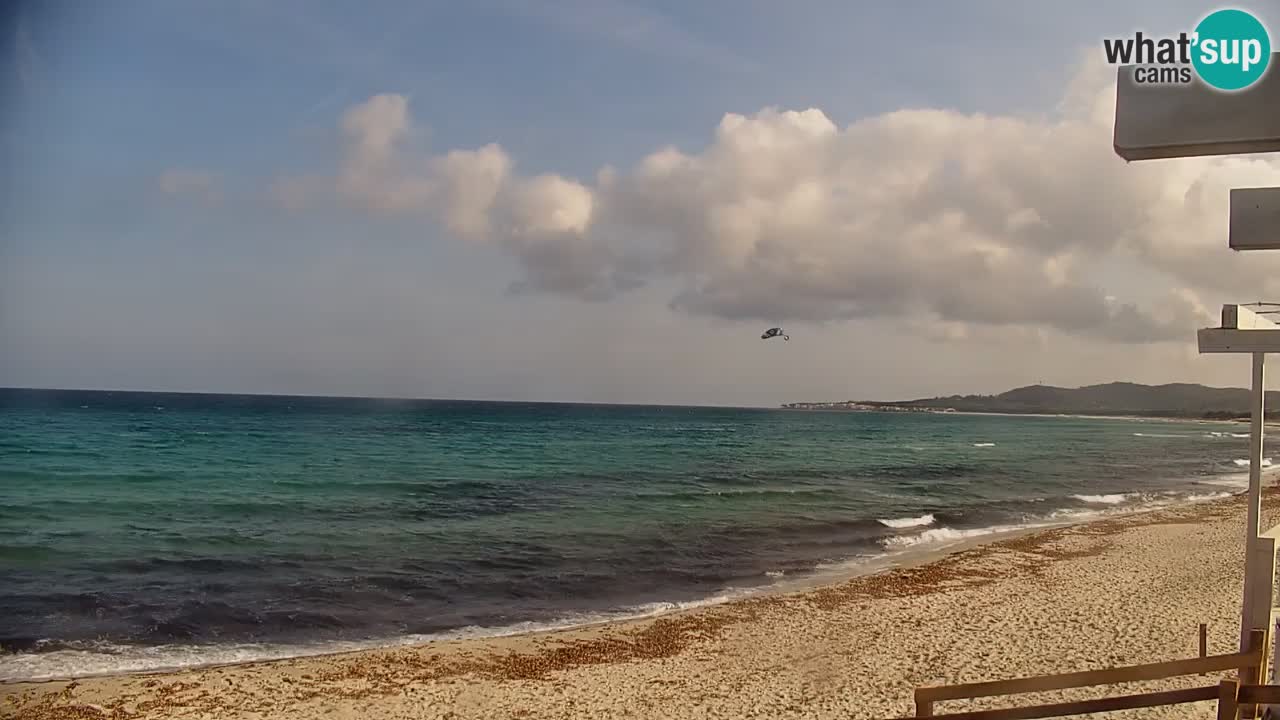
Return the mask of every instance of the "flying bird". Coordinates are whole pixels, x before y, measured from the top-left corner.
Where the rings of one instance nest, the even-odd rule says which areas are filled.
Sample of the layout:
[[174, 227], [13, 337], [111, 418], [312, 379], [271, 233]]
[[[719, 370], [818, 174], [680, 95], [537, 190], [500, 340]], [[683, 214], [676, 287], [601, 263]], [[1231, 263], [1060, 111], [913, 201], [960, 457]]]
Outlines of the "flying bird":
[[764, 340], [776, 337], [781, 337], [785, 341], [789, 341], [789, 336], [783, 333], [783, 328], [775, 327], [767, 330], [761, 335], [761, 339]]

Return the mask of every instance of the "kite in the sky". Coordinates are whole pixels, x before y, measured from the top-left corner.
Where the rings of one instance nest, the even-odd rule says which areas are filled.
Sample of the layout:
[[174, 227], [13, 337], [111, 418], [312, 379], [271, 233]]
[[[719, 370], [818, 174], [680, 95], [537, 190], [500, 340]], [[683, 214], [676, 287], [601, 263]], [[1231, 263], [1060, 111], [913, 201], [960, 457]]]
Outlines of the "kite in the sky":
[[781, 337], [785, 341], [789, 341], [789, 336], [783, 333], [782, 328], [775, 327], [767, 330], [761, 335], [761, 339], [769, 339], [775, 337]]

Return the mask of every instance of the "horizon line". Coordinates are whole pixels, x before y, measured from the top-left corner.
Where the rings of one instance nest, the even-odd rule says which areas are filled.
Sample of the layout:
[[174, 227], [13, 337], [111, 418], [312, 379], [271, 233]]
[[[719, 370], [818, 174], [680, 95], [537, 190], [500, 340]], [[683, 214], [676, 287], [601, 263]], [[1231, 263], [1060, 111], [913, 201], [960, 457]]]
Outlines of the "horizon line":
[[563, 400], [521, 400], [507, 399], [503, 400], [467, 398], [360, 395], [340, 395], [258, 392], [232, 392], [180, 390], [144, 390], [120, 388], [77, 388], [0, 386], [0, 392], [68, 392], [154, 394], [311, 399], [320, 400], [356, 400], [418, 402], [447, 402], [472, 403], [522, 404], [597, 406], [669, 408], [708, 409], [779, 410], [781, 406], [751, 405], [666, 404], [615, 402], [602, 402]]

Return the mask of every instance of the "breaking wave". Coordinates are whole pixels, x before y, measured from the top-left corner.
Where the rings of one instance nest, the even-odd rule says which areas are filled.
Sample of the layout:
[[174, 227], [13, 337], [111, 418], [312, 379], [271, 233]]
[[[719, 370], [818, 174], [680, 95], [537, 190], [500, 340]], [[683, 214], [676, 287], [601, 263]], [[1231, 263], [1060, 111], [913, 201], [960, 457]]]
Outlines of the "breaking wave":
[[889, 528], [900, 529], [926, 526], [934, 524], [936, 517], [932, 514], [926, 514], [921, 516], [891, 519], [881, 519], [877, 521]]

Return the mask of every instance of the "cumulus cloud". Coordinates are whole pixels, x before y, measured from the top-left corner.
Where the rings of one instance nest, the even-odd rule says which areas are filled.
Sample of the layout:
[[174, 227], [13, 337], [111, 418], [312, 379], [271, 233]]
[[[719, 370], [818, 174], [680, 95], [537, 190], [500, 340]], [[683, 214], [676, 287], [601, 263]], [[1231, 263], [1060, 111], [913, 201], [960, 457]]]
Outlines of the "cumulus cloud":
[[440, 182], [440, 196], [437, 201], [438, 210], [450, 231], [463, 238], [483, 238], [489, 234], [491, 225], [489, 215], [511, 170], [511, 160], [499, 146], [492, 144], [473, 151], [455, 150], [434, 161], [433, 169]]
[[[1231, 186], [1280, 184], [1280, 162], [1265, 158], [1224, 158], [1125, 164], [1110, 149], [1115, 71], [1086, 62], [1051, 116], [1032, 117], [967, 114], [941, 109], [903, 110], [860, 119], [842, 128], [821, 111], [766, 108], [750, 115], [725, 114], [707, 146], [693, 153], [672, 147], [657, 149], [625, 173], [606, 168], [590, 183], [553, 174], [521, 176], [498, 144], [423, 158], [403, 148], [413, 122], [406, 97], [379, 95], [348, 111], [341, 122], [347, 145], [335, 192], [372, 212], [422, 212], [461, 238], [499, 243], [519, 260], [526, 276], [512, 290], [556, 293], [600, 301], [656, 280], [676, 287], [669, 305], [690, 314], [767, 322], [826, 322], [852, 318], [898, 317], [914, 326], [931, 326], [931, 337], [965, 337], [972, 326], [1060, 332], [1114, 342], [1185, 341], [1192, 329], [1213, 322], [1205, 301], [1249, 286], [1249, 295], [1280, 291], [1277, 260], [1229, 253], [1225, 239], [1228, 190]], [[1142, 269], [1135, 275], [1107, 274], [1117, 262]]]

